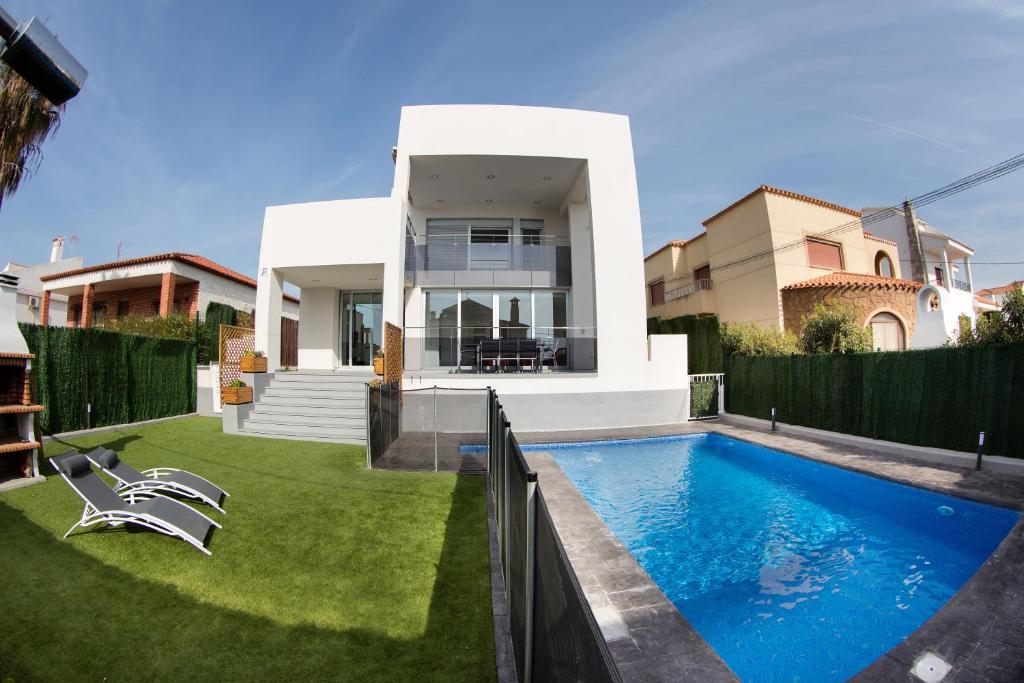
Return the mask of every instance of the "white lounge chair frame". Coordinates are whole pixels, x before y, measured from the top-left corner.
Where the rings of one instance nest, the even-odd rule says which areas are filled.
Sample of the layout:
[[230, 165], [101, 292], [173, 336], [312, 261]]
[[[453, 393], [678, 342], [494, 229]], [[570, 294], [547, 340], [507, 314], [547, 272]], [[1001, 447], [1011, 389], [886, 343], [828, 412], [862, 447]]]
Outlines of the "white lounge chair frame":
[[[103, 511], [94, 507], [68, 476], [60, 472], [61, 476], [69, 486], [85, 503], [81, 519], [64, 534], [65, 540], [74, 530], [105, 522], [115, 527], [128, 523], [136, 524], [166, 535], [178, 538], [188, 543], [208, 556], [213, 553], [203, 545], [203, 539], [198, 539], [176, 526], [153, 515], [122, 510]], [[221, 524], [195, 509], [181, 502], [151, 490], [133, 490], [127, 487], [113, 491], [127, 503], [131, 504], [152, 498], [162, 498], [187, 509], [201, 516], [218, 529], [222, 528]], [[51, 459], [54, 467], [60, 471], [56, 463]]]

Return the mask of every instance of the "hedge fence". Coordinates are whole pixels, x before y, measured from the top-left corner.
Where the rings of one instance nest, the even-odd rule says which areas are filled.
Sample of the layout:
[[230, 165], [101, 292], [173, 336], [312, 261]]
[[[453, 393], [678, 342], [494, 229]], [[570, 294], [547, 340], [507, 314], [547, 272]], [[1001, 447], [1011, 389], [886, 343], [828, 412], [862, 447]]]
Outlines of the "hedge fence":
[[693, 374], [710, 374], [723, 372], [724, 364], [719, 321], [718, 316], [713, 314], [704, 315], [687, 315], [670, 318], [648, 318], [647, 323], [647, 334], [688, 334], [688, 373]]
[[[43, 433], [52, 434], [94, 427], [127, 423], [194, 412], [196, 408], [196, 346], [194, 342], [126, 334], [96, 329], [62, 328], [20, 324], [21, 331], [36, 358], [32, 364], [38, 401], [46, 407], [40, 418]], [[87, 404], [91, 404], [91, 416], [87, 411]]]
[[238, 311], [229, 305], [211, 301], [207, 306], [202, 324], [206, 326], [208, 333], [207, 339], [208, 346], [205, 361], [214, 363], [219, 362], [219, 333], [220, 325], [235, 325], [238, 317]]
[[835, 355], [728, 357], [725, 376], [727, 412], [767, 419], [775, 405], [779, 422], [904, 443], [972, 452], [976, 451], [979, 431], [986, 432], [985, 453], [1024, 458], [1024, 421], [1020, 407], [1024, 405], [1024, 345], [992, 346], [968, 348], [940, 348], [900, 352]]

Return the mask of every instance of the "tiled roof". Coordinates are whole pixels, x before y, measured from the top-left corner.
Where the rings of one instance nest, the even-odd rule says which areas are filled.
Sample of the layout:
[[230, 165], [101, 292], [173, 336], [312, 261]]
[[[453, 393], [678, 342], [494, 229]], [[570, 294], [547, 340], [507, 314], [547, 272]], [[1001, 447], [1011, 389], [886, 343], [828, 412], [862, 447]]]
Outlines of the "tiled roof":
[[863, 231], [865, 238], [870, 239], [888, 244], [893, 246], [897, 246], [897, 243], [894, 241], [879, 237], [867, 231]]
[[[96, 265], [40, 276], [40, 281], [47, 282], [78, 275], [158, 262], [172, 260], [190, 265], [235, 281], [241, 284], [256, 288], [257, 284], [255, 280], [202, 256], [178, 252], [168, 252]], [[283, 297], [295, 303], [300, 300], [286, 293]]]
[[718, 212], [704, 221], [703, 225], [707, 226], [708, 223], [724, 214], [750, 198], [760, 193], [769, 193], [801, 201], [848, 214], [855, 217], [861, 217], [861, 212], [813, 197], [762, 184], [754, 190]]
[[669, 248], [674, 246], [681, 247], [686, 244], [686, 240], [672, 240], [661, 247], [654, 252], [647, 256], [644, 260], [652, 258], [663, 251]]
[[911, 281], [874, 275], [852, 273], [843, 271], [837, 271], [828, 274], [788, 285], [781, 289], [786, 290], [825, 288], [872, 289], [886, 289], [910, 291], [917, 291], [922, 288], [922, 284]]
[[1007, 293], [1016, 289], [1020, 289], [1024, 288], [1024, 280], [1019, 280], [1003, 286], [978, 290], [977, 294], [984, 295], [994, 295]]
[[993, 299], [979, 294], [975, 294], [974, 297], [975, 301], [981, 303], [997, 307], [1000, 305]]

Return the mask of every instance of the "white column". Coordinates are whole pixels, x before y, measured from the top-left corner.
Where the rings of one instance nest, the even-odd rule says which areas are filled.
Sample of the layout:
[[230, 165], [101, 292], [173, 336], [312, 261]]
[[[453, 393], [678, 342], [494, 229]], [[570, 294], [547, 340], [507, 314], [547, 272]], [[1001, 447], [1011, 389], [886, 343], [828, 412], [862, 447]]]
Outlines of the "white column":
[[[255, 312], [255, 347], [266, 354], [268, 361], [268, 369], [275, 372], [281, 365], [281, 340], [280, 336], [284, 277], [277, 271], [268, 267], [262, 267], [257, 282], [257, 292]], [[300, 327], [302, 323], [300, 315]]]
[[972, 295], [974, 291], [972, 274], [970, 266], [970, 256], [964, 256], [963, 261], [966, 276], [966, 280], [970, 289]]
[[944, 280], [947, 291], [951, 291], [954, 289], [952, 281], [952, 277], [947, 249], [944, 246], [942, 254], [944, 265]]
[[[572, 279], [572, 327], [595, 327], [595, 304], [592, 233], [589, 205], [581, 203], [569, 203], [568, 210], [570, 236]], [[587, 331], [582, 334], [593, 334], [593, 332]]]

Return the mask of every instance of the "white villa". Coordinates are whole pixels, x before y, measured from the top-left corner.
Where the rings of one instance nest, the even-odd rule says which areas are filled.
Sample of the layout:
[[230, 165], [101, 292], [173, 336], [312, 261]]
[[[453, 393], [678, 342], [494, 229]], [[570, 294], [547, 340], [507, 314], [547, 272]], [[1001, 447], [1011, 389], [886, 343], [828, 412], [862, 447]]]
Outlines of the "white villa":
[[629, 120], [623, 115], [534, 107], [461, 105], [404, 107], [393, 153], [394, 181], [389, 196], [268, 207], [264, 219], [257, 284], [255, 347], [266, 352], [271, 370], [280, 367], [280, 316], [285, 282], [301, 288], [298, 369], [363, 374], [382, 345], [384, 322], [400, 327], [404, 337], [404, 387], [496, 388], [518, 429], [533, 430], [644, 425], [685, 421], [688, 415], [686, 341], [682, 335], [647, 336], [646, 332], [641, 224]]
[[901, 270], [905, 278], [919, 282], [924, 285], [917, 295], [916, 322], [909, 348], [923, 348], [941, 346], [958, 328], [959, 316], [966, 315], [974, 325], [977, 305], [970, 265], [974, 250], [958, 240], [938, 230], [919, 217], [905, 204], [902, 210], [874, 208], [863, 208], [864, 219], [871, 219], [872, 214], [886, 213], [885, 217], [870, 224], [870, 231], [878, 236], [895, 242], [901, 259]]

